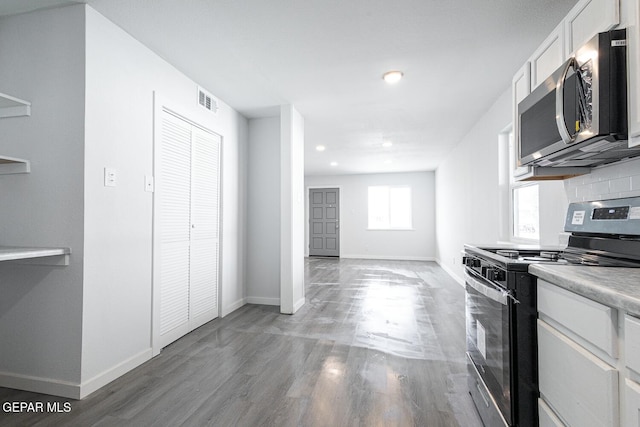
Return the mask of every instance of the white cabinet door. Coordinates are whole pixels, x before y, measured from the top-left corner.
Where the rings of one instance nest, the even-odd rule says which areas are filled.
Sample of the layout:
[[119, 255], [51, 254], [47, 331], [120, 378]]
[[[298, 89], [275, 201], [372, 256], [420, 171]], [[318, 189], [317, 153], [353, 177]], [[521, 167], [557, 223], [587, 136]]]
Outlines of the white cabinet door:
[[626, 8], [629, 18], [629, 25], [627, 28], [627, 39], [628, 49], [627, 53], [628, 69], [628, 116], [629, 146], [635, 146], [640, 145], [640, 5], [638, 0], [629, 0], [625, 2]]
[[546, 403], [543, 399], [538, 399], [539, 427], [564, 427], [564, 425], [550, 407]]
[[626, 378], [625, 383], [625, 414], [624, 427], [636, 427], [640, 426], [640, 384]]
[[571, 54], [598, 33], [610, 30], [616, 27], [620, 22], [620, 11], [619, 0], [580, 0], [569, 13], [565, 19], [565, 31], [566, 53]]
[[625, 355], [625, 366], [634, 371], [640, 376], [640, 319], [629, 315], [625, 313], [624, 322], [624, 331], [625, 337], [624, 341]]
[[561, 418], [570, 426], [582, 427], [597, 426], [617, 426], [619, 421], [618, 376], [617, 370], [596, 357], [544, 322], [538, 320], [539, 387], [542, 399], [549, 403]]
[[531, 68], [531, 92], [543, 81], [562, 65], [565, 59], [565, 50], [563, 22], [554, 29], [554, 30], [536, 50], [530, 58]]
[[531, 66], [530, 62], [526, 62], [524, 66], [516, 72], [512, 81], [512, 110], [514, 143], [514, 148], [512, 151], [512, 157], [510, 160], [511, 168], [514, 172], [513, 175], [517, 176], [527, 172], [529, 169], [526, 167], [518, 167], [517, 150], [518, 145], [519, 131], [517, 109], [518, 104], [531, 92]]

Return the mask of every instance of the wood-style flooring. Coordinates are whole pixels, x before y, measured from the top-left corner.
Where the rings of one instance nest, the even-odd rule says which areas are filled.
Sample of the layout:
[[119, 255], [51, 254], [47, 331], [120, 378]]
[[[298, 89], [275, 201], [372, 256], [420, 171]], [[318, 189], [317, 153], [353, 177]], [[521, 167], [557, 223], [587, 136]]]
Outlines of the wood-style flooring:
[[434, 263], [426, 262], [310, 258], [306, 260], [306, 303], [295, 315], [280, 315], [277, 306], [246, 305], [223, 319], [214, 320], [165, 348], [160, 355], [80, 401], [0, 388], [0, 402], [50, 402], [71, 403], [70, 413], [7, 413], [0, 408], [0, 426], [343, 426], [378, 426], [473, 427], [482, 425], [467, 391], [464, 328], [464, 290]]

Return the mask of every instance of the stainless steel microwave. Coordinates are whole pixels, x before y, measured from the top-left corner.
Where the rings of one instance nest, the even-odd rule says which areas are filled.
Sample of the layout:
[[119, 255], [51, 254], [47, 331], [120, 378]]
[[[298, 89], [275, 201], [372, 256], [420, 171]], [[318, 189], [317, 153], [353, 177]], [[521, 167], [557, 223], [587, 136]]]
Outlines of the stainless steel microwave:
[[519, 165], [566, 167], [593, 166], [640, 154], [640, 149], [629, 149], [627, 142], [627, 96], [626, 31], [622, 29], [598, 34], [582, 47], [576, 53], [517, 105], [518, 132], [517, 145]]

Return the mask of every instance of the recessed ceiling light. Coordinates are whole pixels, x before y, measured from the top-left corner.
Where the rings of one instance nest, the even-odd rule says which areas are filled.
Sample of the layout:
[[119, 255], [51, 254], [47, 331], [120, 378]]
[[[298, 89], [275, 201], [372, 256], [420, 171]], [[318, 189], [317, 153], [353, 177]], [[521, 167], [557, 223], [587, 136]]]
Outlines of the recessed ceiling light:
[[389, 71], [383, 74], [383, 76], [382, 76], [385, 81], [386, 82], [390, 84], [394, 84], [401, 80], [404, 74], [400, 71], [394, 70], [393, 71]]
[[394, 144], [390, 141], [386, 141], [382, 143], [382, 146], [387, 148], [392, 146]]
[[334, 167], [338, 165], [338, 163], [334, 161], [335, 162], [331, 162], [330, 165], [330, 166]]
[[318, 151], [321, 152], [325, 151], [326, 147], [323, 145], [318, 145], [314, 148]]

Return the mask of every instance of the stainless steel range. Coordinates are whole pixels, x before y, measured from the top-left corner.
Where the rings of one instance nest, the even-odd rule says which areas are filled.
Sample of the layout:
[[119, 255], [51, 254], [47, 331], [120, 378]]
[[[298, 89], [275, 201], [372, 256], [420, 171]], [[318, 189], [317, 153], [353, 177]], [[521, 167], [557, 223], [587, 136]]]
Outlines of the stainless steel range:
[[536, 319], [537, 315], [536, 279], [527, 272], [531, 263], [578, 264], [588, 266], [611, 266], [640, 267], [640, 197], [630, 198], [570, 204], [565, 221], [565, 230], [571, 234], [567, 248], [510, 246], [465, 245], [463, 261], [465, 266], [467, 349], [470, 393], [485, 425], [489, 427], [500, 426], [538, 426], [537, 405], [538, 392]]

